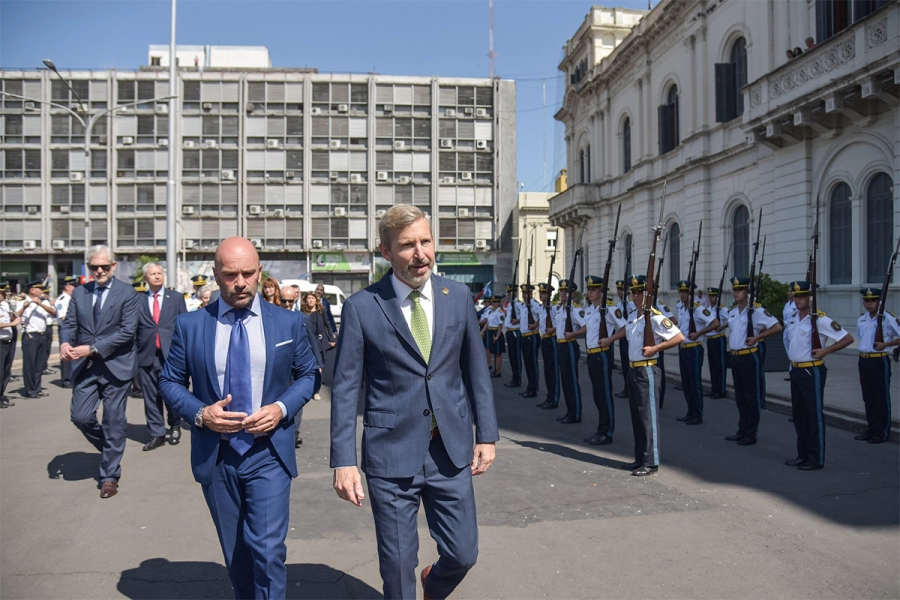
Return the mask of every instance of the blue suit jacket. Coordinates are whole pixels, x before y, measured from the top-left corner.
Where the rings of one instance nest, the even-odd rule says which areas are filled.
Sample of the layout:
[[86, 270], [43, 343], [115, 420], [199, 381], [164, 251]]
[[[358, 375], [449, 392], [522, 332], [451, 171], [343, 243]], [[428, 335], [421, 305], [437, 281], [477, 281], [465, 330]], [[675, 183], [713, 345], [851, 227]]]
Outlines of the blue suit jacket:
[[[137, 371], [135, 342], [138, 319], [138, 294], [128, 283], [114, 279], [108, 288], [102, 307], [99, 323], [95, 325], [93, 315], [93, 298], [96, 282], [90, 282], [73, 290], [67, 315], [60, 328], [60, 343], [68, 343], [74, 347], [81, 345], [94, 345], [105, 365], [113, 376], [121, 381], [131, 380]], [[87, 359], [80, 359], [73, 362], [72, 378], [76, 378]]]
[[467, 287], [454, 281], [433, 275], [434, 305], [433, 340], [429, 362], [425, 362], [400, 309], [400, 300], [396, 297], [389, 272], [378, 282], [352, 295], [343, 306], [341, 329], [337, 347], [332, 398], [331, 427], [331, 464], [332, 468], [356, 465], [356, 434], [357, 404], [360, 387], [365, 389], [361, 468], [368, 475], [387, 478], [412, 477], [422, 469], [429, 448], [431, 413], [435, 418], [449, 457], [459, 469], [472, 462], [474, 443], [490, 443], [499, 439], [492, 389], [472, 299]]
[[[204, 485], [210, 485], [222, 435], [209, 429], [193, 427], [194, 415], [203, 407], [225, 398], [219, 388], [215, 362], [215, 339], [219, 301], [198, 310], [177, 316], [172, 344], [160, 378], [159, 388], [163, 397], [176, 413], [192, 425], [191, 464], [195, 480]], [[294, 416], [311, 397], [318, 368], [310, 349], [306, 329], [299, 314], [281, 308], [262, 300], [260, 304], [265, 338], [266, 365], [262, 402], [264, 406], [281, 400], [287, 410], [287, 417], [269, 434], [274, 448], [292, 478], [298, 475], [294, 446]], [[252, 347], [252, 353], [261, 350]]]

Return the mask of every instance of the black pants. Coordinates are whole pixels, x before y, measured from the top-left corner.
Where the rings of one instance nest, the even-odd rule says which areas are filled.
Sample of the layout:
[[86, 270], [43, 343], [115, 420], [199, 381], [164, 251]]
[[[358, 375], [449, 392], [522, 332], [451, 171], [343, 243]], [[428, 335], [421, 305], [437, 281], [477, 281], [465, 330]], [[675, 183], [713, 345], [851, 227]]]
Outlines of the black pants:
[[580, 347], [577, 341], [565, 343], [557, 343], [560, 382], [565, 399], [567, 410], [566, 416], [579, 420], [581, 419], [582, 405], [577, 365], [580, 354]]
[[635, 446], [634, 454], [635, 462], [648, 466], [659, 466], [658, 400], [660, 389], [659, 383], [661, 378], [660, 371], [656, 365], [629, 369], [629, 404], [632, 421]]
[[765, 363], [767, 349], [765, 340], [758, 343], [759, 352], [758, 350], [760, 367], [759, 368], [759, 382], [758, 387], [760, 395], [760, 407], [761, 409], [765, 408], [767, 391], [766, 388]]
[[726, 336], [722, 335], [719, 337], [707, 340], [707, 347], [709, 358], [709, 368], [711, 383], [711, 392], [725, 395], [726, 387], [726, 359], [727, 355], [726, 346]]
[[539, 380], [538, 359], [540, 351], [541, 339], [539, 332], [531, 335], [523, 335], [521, 338], [521, 353], [523, 360], [524, 368], [527, 378], [527, 386], [526, 391], [537, 393], [539, 386]]
[[42, 376], [46, 359], [44, 351], [46, 340], [44, 333], [29, 333], [25, 332], [22, 338], [23, 364], [23, 375], [25, 395], [31, 395], [40, 393], [42, 385]]
[[858, 367], [863, 400], [865, 405], [865, 411], [868, 428], [868, 433], [888, 439], [891, 422], [891, 409], [890, 382], [892, 373], [890, 355], [878, 358], [859, 358]]
[[588, 372], [592, 383], [592, 395], [599, 414], [599, 420], [597, 432], [602, 435], [612, 436], [615, 428], [615, 420], [614, 399], [612, 389], [613, 351], [611, 348], [603, 352], [589, 353], [587, 359]]
[[520, 346], [521, 334], [519, 329], [507, 330], [505, 333], [507, 344], [508, 354], [508, 358], [512, 371], [512, 376], [511, 383], [517, 385], [521, 384], [522, 359]]
[[157, 350], [154, 356], [152, 364], [148, 366], [141, 366], [138, 373], [144, 401], [145, 415], [149, 432], [151, 437], [164, 437], [166, 433], [166, 425], [170, 428], [177, 426], [182, 419], [167, 405], [165, 405], [166, 421], [163, 420], [163, 408], [164, 402], [158, 388], [160, 374], [164, 365], [164, 359], [161, 350]]
[[560, 390], [557, 351], [557, 343], [555, 337], [552, 336], [547, 338], [542, 339], [540, 346], [543, 358], [545, 384], [547, 388], [546, 402], [557, 405], [559, 401]]
[[14, 346], [12, 340], [0, 340], [0, 398], [6, 397], [6, 389], [11, 375], [13, 354]]
[[749, 354], [737, 355], [732, 352], [731, 363], [736, 402], [739, 413], [739, 420], [738, 431], [751, 438], [756, 438], [760, 419], [760, 411], [761, 407], [759, 390], [758, 386], [759, 382], [760, 364], [758, 352], [754, 352]]
[[53, 340], [53, 328], [49, 323], [45, 332], [45, 339], [46, 341], [44, 358], [42, 371], [49, 369], [49, 359], [51, 352]]
[[629, 351], [627, 338], [623, 337], [618, 341], [619, 358], [624, 384], [624, 390], [627, 394], [629, 382], [628, 375], [629, 368], [628, 351]]
[[703, 393], [701, 376], [704, 357], [704, 349], [702, 344], [688, 348], [679, 348], [679, 365], [683, 392], [687, 405], [687, 415], [692, 418], [703, 419]]
[[660, 384], [659, 399], [659, 408], [662, 409], [664, 405], [667, 383], [666, 379], [665, 360], [665, 355], [663, 351], [658, 354], [658, 365], [660, 373], [660, 379], [659, 386]]
[[804, 459], [814, 465], [824, 465], [825, 447], [825, 431], [823, 411], [823, 397], [827, 371], [824, 364], [816, 367], [794, 368], [790, 370], [792, 411], [795, 429], [797, 434], [797, 456]]

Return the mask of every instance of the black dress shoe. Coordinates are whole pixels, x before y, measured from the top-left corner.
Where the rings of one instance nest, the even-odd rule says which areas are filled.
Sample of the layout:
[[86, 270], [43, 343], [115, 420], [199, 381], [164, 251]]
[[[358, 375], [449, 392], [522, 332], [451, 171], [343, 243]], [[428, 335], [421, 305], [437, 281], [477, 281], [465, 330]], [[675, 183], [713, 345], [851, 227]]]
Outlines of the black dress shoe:
[[499, 373], [495, 373], [490, 376], [493, 378], [499, 378], [503, 376]]
[[727, 436], [724, 438], [728, 441], [738, 441], [742, 440], [745, 436], [744, 432], [739, 431], [732, 435]]
[[573, 424], [580, 423], [582, 419], [577, 419], [574, 417], [568, 416], [559, 421], [562, 424]]
[[807, 462], [805, 462], [798, 465], [798, 469], [802, 471], [811, 471], [823, 469], [824, 465], [818, 465]]
[[616, 392], [615, 397], [620, 398], [628, 398], [628, 395], [626, 391], [622, 391], [622, 392], [617, 393]]
[[66, 389], [71, 389], [73, 388], [73, 384], [70, 382], [64, 382], [60, 384], [60, 387]]
[[633, 471], [641, 467], [642, 463], [638, 462], [634, 462], [632, 463], [628, 463], [622, 464], [620, 468], [623, 470], [632, 471]]
[[300, 435], [296, 435], [295, 440], [295, 448], [299, 448], [302, 445], [303, 441], [301, 436]]
[[746, 436], [741, 439], [737, 441], [737, 445], [746, 446], [751, 445], [755, 445], [757, 442], [757, 437], [752, 437]]
[[49, 394], [42, 392], [37, 392], [39, 393], [30, 394], [26, 394], [25, 397], [28, 398], [34, 399], [43, 397], [47, 397]]
[[882, 436], [878, 434], [873, 434], [867, 441], [867, 443], [872, 444], [879, 444], [884, 442], [885, 438]]
[[44, 375], [51, 375], [55, 374], [55, 371], [50, 369], [46, 369], [41, 373]]
[[687, 425], [698, 425], [703, 423], [703, 422], [702, 418], [694, 417], [689, 419], [684, 423]]
[[557, 409], [558, 407], [558, 403], [545, 402], [541, 407], [542, 409], [547, 410]]
[[556, 421], [559, 422], [570, 417], [566, 414], [556, 418]]
[[160, 436], [158, 437], [152, 437], [148, 443], [143, 446], [143, 451], [151, 451], [164, 445], [165, 443], [165, 437]]
[[170, 428], [169, 433], [169, 443], [172, 445], [177, 445], [180, 441], [182, 433], [180, 423]]
[[504, 383], [504, 387], [512, 388], [515, 387], [519, 387], [521, 386], [521, 382], [512, 381], [505, 384]]
[[526, 391], [526, 392], [519, 394], [524, 398], [530, 398], [535, 397], [537, 396], [536, 392], [532, 391]]
[[805, 458], [797, 456], [797, 458], [790, 460], [784, 461], [784, 465], [792, 467], [796, 467], [807, 462]]
[[647, 476], [655, 474], [659, 471], [657, 466], [641, 466], [636, 469], [632, 471], [631, 475], [639, 477]]
[[3, 398], [0, 402], [0, 409], [15, 406], [15, 403], [12, 402], [5, 398]]
[[679, 391], [683, 391], [683, 387], [680, 385], [676, 386], [675, 385], [674, 389]]
[[710, 395], [709, 397], [713, 399], [719, 399], [724, 397], [723, 393], [715, 392], [711, 394]]
[[613, 438], [607, 435], [598, 433], [591, 437], [585, 440], [588, 444], [593, 445], [605, 445], [613, 443]]
[[676, 419], [676, 421], [681, 422], [686, 422], [693, 418], [690, 414], [687, 414], [683, 416]]
[[861, 441], [865, 441], [870, 439], [873, 435], [871, 432], [866, 431], [866, 432], [859, 434], [854, 437], [855, 440]]

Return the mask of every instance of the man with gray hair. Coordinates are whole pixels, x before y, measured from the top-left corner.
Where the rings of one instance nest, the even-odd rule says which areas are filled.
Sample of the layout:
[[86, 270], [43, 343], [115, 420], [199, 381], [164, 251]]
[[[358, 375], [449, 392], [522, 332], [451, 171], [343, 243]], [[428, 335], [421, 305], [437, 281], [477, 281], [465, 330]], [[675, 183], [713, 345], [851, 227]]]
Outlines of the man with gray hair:
[[[113, 251], [105, 245], [91, 247], [87, 266], [95, 280], [74, 290], [60, 335], [60, 360], [73, 362], [73, 392], [71, 404], [71, 419], [91, 444], [101, 452], [100, 473], [101, 499], [116, 496], [121, 472], [120, 462], [125, 448], [127, 422], [125, 412], [126, 395], [136, 370], [136, 349], [135, 340], [138, 316], [138, 295], [130, 285], [114, 278], [116, 263]], [[96, 413], [102, 400], [103, 406], [103, 423], [98, 422]]]

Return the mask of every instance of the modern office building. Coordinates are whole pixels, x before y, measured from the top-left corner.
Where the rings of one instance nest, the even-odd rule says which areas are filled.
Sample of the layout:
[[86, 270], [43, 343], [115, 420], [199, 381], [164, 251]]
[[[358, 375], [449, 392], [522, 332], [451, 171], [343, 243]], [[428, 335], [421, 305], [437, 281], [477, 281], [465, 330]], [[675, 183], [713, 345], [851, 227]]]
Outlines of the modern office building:
[[[86, 215], [92, 243], [109, 243], [120, 258], [119, 277], [130, 277], [141, 254], [165, 258], [167, 153], [177, 152], [178, 226], [179, 288], [195, 273], [210, 273], [214, 250], [221, 239], [239, 234], [255, 241], [267, 272], [278, 278], [309, 277], [315, 281], [337, 284], [349, 293], [366, 286], [377, 269], [378, 218], [395, 203], [412, 203], [432, 218], [442, 272], [479, 290], [488, 281], [511, 276], [512, 215], [516, 203], [515, 84], [508, 80], [317, 73], [314, 69], [272, 68], [266, 49], [205, 46], [178, 47], [178, 114], [168, 115], [168, 92], [168, 47], [150, 46], [149, 65], [137, 71], [60, 71], [82, 102], [49, 70], [0, 72], [0, 131], [3, 137], [0, 152], [0, 271], [15, 281], [48, 274], [53, 279], [82, 269]], [[86, 119], [101, 114], [90, 133], [90, 165], [85, 164], [83, 126], [66, 108]], [[176, 147], [168, 147], [168, 119], [177, 118]]]

